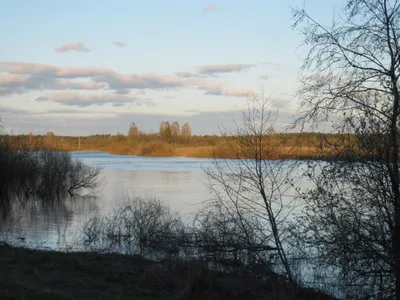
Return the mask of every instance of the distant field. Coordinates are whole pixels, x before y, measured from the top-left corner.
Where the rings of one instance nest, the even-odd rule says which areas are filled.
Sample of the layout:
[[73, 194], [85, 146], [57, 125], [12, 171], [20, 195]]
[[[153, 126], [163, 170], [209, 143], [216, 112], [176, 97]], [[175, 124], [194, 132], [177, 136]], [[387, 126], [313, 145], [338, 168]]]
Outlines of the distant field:
[[[232, 149], [232, 144], [235, 148], [235, 137], [228, 138], [219, 136], [193, 136], [184, 139], [178, 138], [173, 141], [167, 141], [154, 134], [143, 134], [133, 137], [129, 137], [119, 134], [117, 135], [96, 135], [80, 137], [37, 135], [6, 135], [2, 137], [8, 144], [17, 149], [21, 148], [38, 150], [55, 149], [62, 151], [104, 151], [113, 154], [128, 155], [151, 156], [173, 156], [207, 158], [217, 157], [222, 158], [234, 158], [237, 156]], [[265, 145], [266, 150], [264, 155], [266, 159], [291, 159], [316, 158], [319, 154], [319, 142], [322, 136], [333, 141], [339, 138], [339, 135], [324, 135], [317, 133], [298, 133], [296, 134], [275, 134], [267, 138]]]

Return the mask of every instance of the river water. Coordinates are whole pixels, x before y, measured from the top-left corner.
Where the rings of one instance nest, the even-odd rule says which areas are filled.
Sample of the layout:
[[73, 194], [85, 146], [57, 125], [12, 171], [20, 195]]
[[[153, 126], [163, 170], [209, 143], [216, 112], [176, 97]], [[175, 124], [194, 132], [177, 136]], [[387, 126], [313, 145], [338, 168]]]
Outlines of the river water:
[[36, 204], [29, 204], [24, 208], [15, 209], [8, 220], [0, 221], [0, 241], [5, 241], [11, 244], [44, 249], [69, 250], [80, 250], [83, 225], [96, 214], [106, 215], [111, 213], [122, 205], [129, 195], [143, 196], [148, 195], [156, 197], [168, 204], [172, 211], [178, 212], [189, 220], [204, 205], [204, 201], [211, 199], [212, 195], [206, 185], [208, 181], [204, 170], [212, 166], [212, 161], [208, 159], [177, 157], [148, 157], [113, 155], [103, 152], [72, 152], [71, 155], [89, 165], [102, 167], [101, 176], [103, 183], [96, 193], [96, 198], [91, 194], [86, 194], [85, 197], [67, 201], [60, 206], [45, 209]]
[[128, 195], [133, 194], [140, 196], [147, 195], [155, 196], [168, 203], [171, 209], [189, 217], [199, 209], [204, 201], [210, 198], [210, 194], [205, 185], [207, 178], [203, 170], [212, 164], [210, 159], [171, 157], [148, 157], [113, 155], [103, 152], [71, 152], [72, 156], [90, 165], [102, 167], [101, 176], [103, 183], [96, 193], [96, 198], [89, 194], [82, 198], [67, 202], [61, 206], [44, 210], [40, 207], [33, 205], [29, 205], [23, 209], [18, 209], [12, 213], [10, 221], [3, 221], [1, 225], [2, 231], [0, 239], [9, 243], [38, 248], [63, 250], [77, 247], [76, 242], [79, 238], [82, 231], [83, 224], [96, 214], [109, 214], [126, 200]]

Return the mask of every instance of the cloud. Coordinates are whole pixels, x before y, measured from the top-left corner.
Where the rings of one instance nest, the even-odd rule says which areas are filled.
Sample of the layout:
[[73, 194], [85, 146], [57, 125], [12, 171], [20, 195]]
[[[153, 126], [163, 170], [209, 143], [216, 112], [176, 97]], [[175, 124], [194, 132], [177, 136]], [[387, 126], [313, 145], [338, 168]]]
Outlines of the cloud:
[[254, 66], [253, 64], [218, 64], [214, 65], [206, 65], [202, 66], [198, 69], [200, 74], [204, 74], [211, 75], [221, 73], [228, 73], [237, 72], [250, 68]]
[[35, 63], [17, 62], [0, 62], [0, 72], [7, 72], [15, 74], [54, 74], [57, 68], [53, 66], [42, 64]]
[[112, 70], [104, 68], [85, 67], [60, 67], [41, 64], [22, 62], [0, 62], [0, 96], [21, 93], [26, 93], [33, 90], [97, 90], [110, 89], [115, 90], [115, 94], [128, 94], [130, 89], [137, 89], [141, 90], [148, 89], [168, 89], [181, 87], [185, 85], [178, 77], [169, 75], [149, 74], [122, 74]]
[[58, 53], [62, 53], [70, 51], [85, 52], [90, 52], [91, 50], [86, 47], [82, 42], [74, 42], [70, 43], [64, 44], [59, 47], [54, 49], [54, 51]]
[[124, 42], [118, 41], [114, 41], [113, 44], [119, 47], [126, 47], [127, 46]]
[[9, 107], [1, 106], [0, 104], [0, 113], [1, 115], [10, 114], [31, 114], [31, 112], [22, 109]]
[[205, 91], [205, 95], [222, 95], [223, 87], [223, 85], [219, 83], [215, 82], [199, 80], [195, 80], [197, 81], [191, 81], [190, 84], [196, 86], [197, 88]]
[[110, 103], [114, 106], [122, 106], [126, 104], [145, 105], [151, 105], [151, 100], [147, 98], [141, 98], [133, 96], [120, 95], [114, 94], [86, 94], [71, 92], [59, 92], [57, 93], [53, 93], [48, 96], [42, 96], [35, 99], [35, 101], [40, 102], [53, 102], [68, 106], [72, 106], [85, 107], [95, 105], [102, 105]]
[[0, 86], [11, 85], [17, 85], [25, 81], [27, 77], [26, 75], [16, 74], [0, 74]]
[[191, 72], [177, 72], [175, 73], [178, 77], [182, 78], [185, 78], [196, 77], [196, 74], [195, 74]]
[[103, 75], [97, 76], [96, 75], [93, 79], [98, 82], [103, 82], [107, 83], [109, 88], [118, 90], [121, 89], [157, 89], [174, 88], [183, 86], [183, 83], [176, 77], [167, 75], [147, 74], [137, 74], [127, 75], [115, 73]]
[[283, 65], [282, 64], [268, 61], [263, 61], [258, 64], [261, 66], [266, 66], [273, 67], [274, 71], [279, 72], [283, 69], [287, 67]]
[[259, 78], [259, 80], [269, 80], [271, 77], [268, 75], [261, 75]]
[[210, 4], [207, 5], [203, 7], [203, 11], [204, 13], [208, 13], [213, 12], [219, 10], [218, 8]]
[[202, 80], [194, 80], [189, 82], [189, 84], [195, 86], [199, 89], [205, 91], [205, 95], [215, 95], [219, 96], [238, 97], [254, 97], [258, 98], [261, 94], [256, 93], [250, 89], [244, 88], [240, 88], [230, 89], [224, 90], [224, 88], [222, 84], [217, 82]]
[[50, 77], [70, 78], [91, 77], [97, 75], [110, 74], [115, 72], [109, 69], [92, 67], [60, 67], [49, 65], [35, 63], [21, 62], [0, 62], [0, 72], [7, 72], [11, 74], [19, 74], [38, 75]]
[[283, 109], [289, 108], [290, 104], [291, 104], [291, 100], [287, 98], [272, 98], [271, 104], [271, 108], [279, 109], [281, 108], [285, 108]]
[[[59, 66], [22, 62], [0, 62], [0, 97], [16, 94], [22, 94], [32, 92], [44, 91], [53, 96], [40, 97], [35, 100], [39, 102], [49, 101], [61, 103], [65, 105], [85, 106], [109, 103], [116, 105], [123, 105], [130, 102], [143, 102], [145, 93], [150, 90], [155, 91], [165, 91], [183, 88], [194, 88], [203, 91], [205, 95], [217, 95], [231, 97], [244, 97], [252, 90], [246, 89], [225, 89], [222, 83], [209, 80], [208, 75], [218, 73], [229, 73], [243, 70], [254, 66], [249, 64], [233, 64], [205, 65], [200, 68], [200, 72], [207, 75], [203, 76], [197, 73], [185, 72], [177, 72], [173, 75], [157, 74], [153, 73], [143, 74], [123, 74], [107, 68]], [[76, 93], [80, 91], [87, 91], [84, 93]], [[110, 94], [104, 94], [107, 90]]]
[[130, 90], [128, 89], [118, 89], [120, 90], [115, 90], [115, 92], [113, 93], [120, 95], [125, 95], [130, 93]]
[[253, 95], [257, 97], [257, 95], [250, 89], [242, 88], [238, 88], [236, 89], [231, 89], [226, 91], [223, 95], [233, 97], [252, 97]]
[[36, 90], [66, 90], [70, 89], [75, 90], [97, 90], [106, 88], [108, 84], [104, 83], [91, 81], [77, 81], [66, 79], [59, 79], [52, 77], [45, 76], [40, 74], [11, 74], [0, 74], [0, 94], [4, 96], [7, 95], [28, 93], [29, 91]]
[[53, 83], [53, 84], [48, 86], [44, 85], [43, 89], [56, 90], [62, 90], [66, 89], [79, 90], [96, 90], [103, 89], [107, 87], [106, 83], [100, 82], [95, 82], [91, 81], [85, 82], [78, 82], [70, 80], [58, 80]]

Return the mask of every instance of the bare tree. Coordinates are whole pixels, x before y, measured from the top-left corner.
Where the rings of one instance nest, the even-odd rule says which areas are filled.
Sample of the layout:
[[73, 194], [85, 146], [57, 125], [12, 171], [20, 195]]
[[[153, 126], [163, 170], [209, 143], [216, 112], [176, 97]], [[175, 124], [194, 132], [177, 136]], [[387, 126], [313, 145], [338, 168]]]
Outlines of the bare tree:
[[294, 208], [294, 201], [285, 193], [290, 189], [289, 175], [291, 162], [281, 160], [270, 160], [271, 157], [275, 157], [281, 142], [269, 133], [275, 121], [278, 112], [270, 111], [269, 100], [259, 100], [255, 98], [248, 101], [248, 110], [243, 112], [242, 117], [243, 127], [236, 125], [236, 129], [223, 132], [228, 151], [233, 154], [231, 159], [214, 159], [212, 167], [207, 170], [209, 181], [209, 186], [215, 197], [214, 203], [209, 204], [229, 216], [229, 220], [235, 224], [237, 229], [241, 230], [242, 241], [246, 241], [249, 249], [255, 249], [262, 245], [262, 250], [269, 248], [276, 251], [280, 265], [290, 281], [294, 280], [287, 253], [287, 249], [284, 243], [286, 235], [285, 222]]
[[190, 126], [188, 123], [187, 123], [183, 124], [183, 125], [181, 129], [181, 135], [184, 140], [187, 140], [192, 134]]
[[317, 166], [317, 170], [308, 172], [318, 187], [307, 194], [308, 207], [305, 230], [308, 243], [326, 263], [336, 265], [346, 284], [356, 284], [352, 297], [364, 297], [400, 299], [400, 201], [399, 136], [400, 96], [399, 92], [400, 60], [400, 0], [348, 0], [341, 16], [335, 18], [332, 25], [326, 28], [302, 9], [294, 11], [295, 27], [300, 28], [309, 51], [303, 65], [303, 84], [300, 90], [302, 114], [299, 120], [299, 125], [310, 124], [319, 126], [329, 120], [334, 132], [345, 133], [340, 139], [323, 141], [323, 151], [330, 151], [334, 159], [326, 166]]
[[85, 189], [91, 191], [89, 192], [94, 192], [96, 188], [98, 188], [103, 182], [99, 177], [101, 171], [101, 167], [93, 167], [86, 164], [79, 160], [74, 160], [71, 164], [69, 168], [67, 176], [68, 176], [68, 192], [71, 196], [75, 195], [78, 190]]
[[181, 131], [179, 122], [178, 121], [174, 121], [171, 125], [171, 136], [172, 142], [176, 143]]
[[128, 138], [131, 139], [139, 135], [139, 130], [135, 123], [136, 122], [132, 122], [129, 128], [128, 133]]
[[171, 126], [169, 122], [170, 121], [162, 121], [160, 125], [159, 134], [161, 138], [166, 139], [170, 144], [171, 140], [172, 133], [171, 130]]

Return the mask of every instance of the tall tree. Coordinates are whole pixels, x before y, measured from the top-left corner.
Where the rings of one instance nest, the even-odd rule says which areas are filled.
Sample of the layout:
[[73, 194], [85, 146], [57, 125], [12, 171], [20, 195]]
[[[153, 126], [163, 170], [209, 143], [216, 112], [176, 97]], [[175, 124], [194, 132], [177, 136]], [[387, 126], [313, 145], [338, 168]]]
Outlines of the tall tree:
[[180, 125], [178, 121], [174, 121], [171, 125], [171, 134], [172, 142], [176, 143], [180, 134]]
[[319, 258], [329, 264], [337, 266], [342, 280], [353, 285], [353, 291], [346, 291], [350, 298], [363, 296], [375, 298], [400, 298], [400, 201], [399, 134], [400, 98], [399, 90], [400, 62], [400, 0], [347, 0], [341, 17], [335, 18], [331, 26], [325, 27], [303, 9], [294, 10], [295, 25], [304, 35], [304, 42], [309, 51], [302, 68], [301, 109], [306, 112], [298, 119], [301, 126], [307, 123], [319, 126], [329, 120], [335, 133], [353, 133], [335, 141], [324, 140], [324, 149], [331, 151], [331, 156], [340, 158], [310, 174], [319, 187], [307, 195], [309, 209], [305, 224], [309, 234], [308, 244], [320, 254]]
[[139, 135], [139, 130], [135, 123], [136, 122], [132, 122], [129, 128], [128, 133], [128, 138], [131, 139]]
[[162, 121], [160, 124], [159, 134], [161, 138], [165, 139], [166, 140], [170, 143], [171, 143], [172, 132], [171, 131], [171, 126], [169, 122], [170, 121]]
[[286, 193], [290, 187], [290, 177], [291, 163], [283, 160], [275, 161], [268, 159], [274, 156], [281, 142], [270, 134], [270, 129], [274, 124], [277, 113], [271, 110], [270, 101], [265, 99], [256, 99], [249, 101], [248, 110], [243, 112], [242, 117], [243, 128], [238, 127], [232, 131], [227, 129], [222, 134], [228, 151], [233, 154], [232, 159], [214, 159], [212, 167], [207, 170], [207, 174], [210, 181], [209, 186], [215, 197], [211, 204], [211, 209], [215, 209], [219, 215], [223, 214], [232, 224], [244, 238], [248, 252], [253, 254], [264, 266], [268, 266], [270, 262], [264, 255], [266, 251], [275, 250], [278, 258], [279, 272], [282, 268], [289, 281], [295, 280], [292, 271], [287, 254], [288, 248], [283, 242], [287, 237], [286, 222], [292, 211], [294, 206], [293, 198], [287, 197]]
[[187, 123], [183, 124], [183, 125], [181, 129], [181, 135], [184, 140], [187, 140], [192, 134], [190, 125]]

